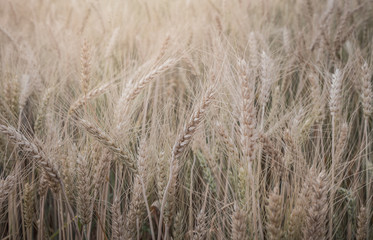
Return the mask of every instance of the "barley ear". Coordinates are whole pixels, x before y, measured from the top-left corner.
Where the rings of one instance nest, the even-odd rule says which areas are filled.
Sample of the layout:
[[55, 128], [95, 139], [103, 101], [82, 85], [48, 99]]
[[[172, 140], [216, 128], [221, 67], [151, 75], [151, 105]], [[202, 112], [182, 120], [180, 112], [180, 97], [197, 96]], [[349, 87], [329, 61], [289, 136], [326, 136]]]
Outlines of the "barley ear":
[[34, 187], [32, 184], [26, 183], [24, 187], [23, 196], [23, 209], [25, 225], [27, 229], [31, 228], [32, 226], [33, 219], [34, 213]]
[[369, 221], [368, 221], [366, 208], [363, 206], [361, 206], [360, 209], [359, 214], [358, 212], [357, 222], [356, 239], [359, 240], [366, 240], [367, 233], [368, 227], [367, 229], [368, 225]]
[[91, 62], [90, 64], [91, 58], [90, 47], [88, 42], [87, 39], [84, 39], [82, 48], [81, 53], [81, 88], [84, 95], [86, 95], [87, 94], [90, 82], [90, 74]]
[[373, 93], [371, 81], [371, 73], [369, 69], [368, 64], [365, 62], [362, 67], [362, 76], [363, 74], [361, 89], [361, 99], [364, 116], [364, 117], [368, 118], [371, 116], [373, 109], [373, 105], [372, 107], [373, 101]]
[[0, 208], [2, 204], [6, 200], [9, 194], [15, 186], [16, 182], [16, 179], [14, 175], [8, 175], [5, 179], [1, 179], [0, 182]]
[[78, 156], [78, 170], [77, 168], [78, 176], [77, 174], [78, 179], [77, 190], [78, 190], [77, 199], [76, 198], [78, 214], [80, 220], [83, 225], [88, 224], [91, 220], [90, 216], [91, 214], [91, 210], [90, 208], [92, 199], [91, 198], [90, 188], [91, 184], [90, 183], [89, 166], [88, 161], [86, 157]]
[[318, 175], [315, 169], [310, 169], [311, 172], [309, 180], [310, 188], [310, 203], [307, 209], [306, 222], [303, 232], [304, 236], [304, 239], [308, 240], [317, 239], [326, 239], [327, 235], [327, 226], [328, 204], [328, 181], [325, 172], [321, 171]]
[[246, 232], [246, 214], [244, 210], [240, 208], [238, 203], [235, 203], [234, 208], [234, 210], [232, 218], [232, 240], [240, 240], [247, 239]]
[[268, 239], [275, 240], [280, 240], [282, 235], [282, 211], [283, 207], [282, 202], [282, 197], [279, 192], [279, 188], [277, 185], [272, 192], [270, 194], [267, 200], [267, 204], [266, 208], [267, 214], [267, 227]]
[[342, 105], [342, 74], [340, 70], [338, 69], [336, 69], [334, 74], [332, 76], [332, 80], [330, 92], [330, 101], [329, 103], [331, 115], [335, 116], [340, 112]]
[[114, 240], [120, 240], [124, 238], [124, 231], [123, 227], [124, 223], [123, 217], [121, 213], [120, 204], [120, 199], [117, 195], [114, 199], [113, 204], [111, 208], [112, 226], [112, 234], [111, 238]]

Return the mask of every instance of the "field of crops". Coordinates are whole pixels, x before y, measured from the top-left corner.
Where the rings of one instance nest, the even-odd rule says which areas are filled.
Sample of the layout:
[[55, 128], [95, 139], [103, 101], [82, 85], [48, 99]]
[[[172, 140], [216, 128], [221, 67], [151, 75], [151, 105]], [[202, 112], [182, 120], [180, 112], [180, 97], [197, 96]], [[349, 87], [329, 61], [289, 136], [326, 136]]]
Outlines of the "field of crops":
[[80, 0], [0, 0], [0, 239], [71, 239], [104, 240], [108, 239], [163, 240], [201, 239], [308, 240], [373, 240], [373, 120], [373, 0]]

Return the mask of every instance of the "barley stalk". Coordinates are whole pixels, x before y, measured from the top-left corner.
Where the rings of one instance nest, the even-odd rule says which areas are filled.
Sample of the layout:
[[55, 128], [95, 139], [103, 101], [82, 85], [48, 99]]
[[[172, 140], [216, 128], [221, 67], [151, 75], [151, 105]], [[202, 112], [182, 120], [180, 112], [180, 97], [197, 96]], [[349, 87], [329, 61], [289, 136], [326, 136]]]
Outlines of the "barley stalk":
[[[342, 75], [339, 69], [336, 69], [332, 77], [332, 83], [330, 91], [330, 100], [329, 104], [332, 117], [332, 147], [331, 152], [332, 150], [331, 178], [333, 187], [335, 183], [335, 167], [336, 163], [335, 150], [335, 134], [336, 122], [341, 109], [342, 103]], [[329, 218], [329, 238], [332, 239], [333, 230], [334, 202], [334, 194], [335, 196], [334, 188], [332, 188], [330, 199]]]
[[[188, 123], [185, 125], [184, 130], [177, 140], [176, 140], [172, 150], [172, 157], [171, 155], [169, 174], [168, 182], [164, 191], [164, 194], [162, 198], [159, 222], [160, 222], [159, 227], [158, 235], [157, 239], [160, 240], [161, 238], [161, 233], [166, 200], [168, 200], [169, 205], [173, 204], [173, 200], [176, 184], [176, 180], [179, 168], [179, 163], [178, 159], [183, 153], [186, 148], [189, 144], [192, 138], [204, 116], [206, 111], [212, 100], [215, 92], [215, 87], [213, 84], [205, 93], [199, 105], [192, 115]], [[169, 195], [171, 199], [168, 199], [167, 195]]]
[[[362, 72], [363, 76], [361, 94], [362, 103], [364, 116], [364, 124], [365, 152], [365, 156], [366, 190], [366, 197], [367, 199], [366, 210], [368, 218], [369, 219], [371, 208], [371, 189], [370, 176], [368, 168], [369, 162], [369, 142], [368, 129], [369, 125], [368, 122], [370, 117], [371, 117], [373, 106], [372, 107], [373, 95], [372, 86], [370, 81], [371, 77], [371, 72], [368, 67], [366, 61], [362, 67]], [[367, 239], [369, 239], [370, 234], [369, 227], [367, 229]], [[369, 221], [368, 224], [369, 226]]]
[[253, 213], [253, 218], [254, 230], [253, 234], [255, 239], [258, 238], [259, 231], [258, 230], [258, 216], [256, 194], [256, 184], [253, 171], [253, 163], [256, 157], [257, 144], [256, 143], [257, 136], [256, 129], [256, 111], [254, 105], [254, 89], [248, 74], [247, 65], [245, 61], [241, 60], [238, 64], [239, 65], [241, 86], [241, 115], [240, 122], [242, 125], [240, 129], [241, 133], [241, 145], [243, 153], [243, 163], [247, 165], [246, 173], [248, 178], [251, 195], [251, 209]]

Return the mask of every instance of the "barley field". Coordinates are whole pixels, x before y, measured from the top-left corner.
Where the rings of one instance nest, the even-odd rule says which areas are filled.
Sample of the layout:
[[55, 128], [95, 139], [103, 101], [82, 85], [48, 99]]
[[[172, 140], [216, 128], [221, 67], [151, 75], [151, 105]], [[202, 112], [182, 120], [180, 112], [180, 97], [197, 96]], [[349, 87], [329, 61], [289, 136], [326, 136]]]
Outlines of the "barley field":
[[172, 0], [0, 0], [0, 239], [56, 239], [106, 240], [110, 239], [195, 240], [209, 239], [258, 240], [322, 240], [373, 240], [373, 120], [373, 0]]

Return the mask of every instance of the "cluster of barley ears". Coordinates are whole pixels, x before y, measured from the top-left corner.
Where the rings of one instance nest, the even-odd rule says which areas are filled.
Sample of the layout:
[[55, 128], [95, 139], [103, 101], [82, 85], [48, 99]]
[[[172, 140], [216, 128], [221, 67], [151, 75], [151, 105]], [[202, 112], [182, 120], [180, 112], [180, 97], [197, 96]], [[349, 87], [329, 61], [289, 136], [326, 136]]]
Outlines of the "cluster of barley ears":
[[352, 239], [373, 240], [373, 158], [372, 154], [373, 74], [373, 2], [369, 0], [251, 0], [172, 1], [166, 0], [142, 1], [82, 1], [0, 0], [0, 239], [176, 239], [278, 239]]

